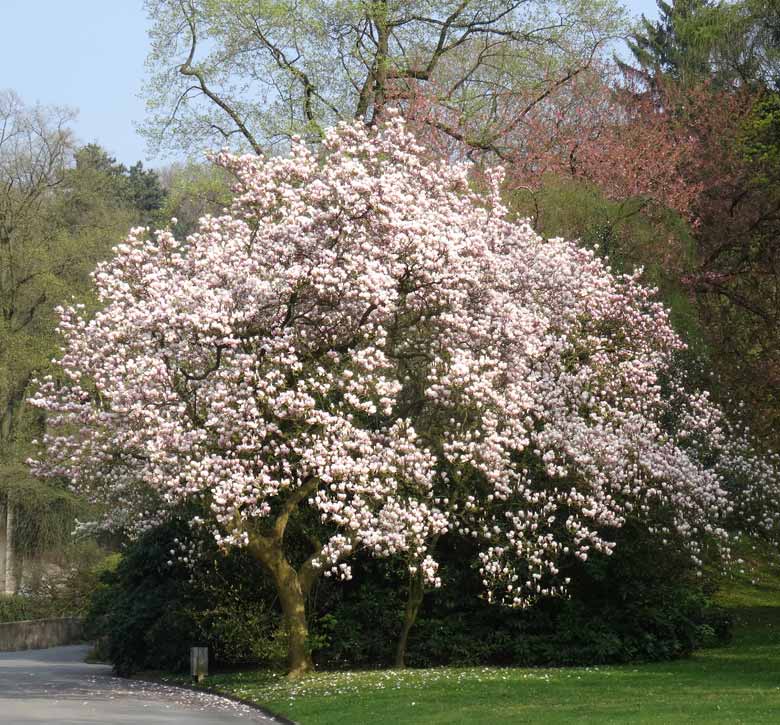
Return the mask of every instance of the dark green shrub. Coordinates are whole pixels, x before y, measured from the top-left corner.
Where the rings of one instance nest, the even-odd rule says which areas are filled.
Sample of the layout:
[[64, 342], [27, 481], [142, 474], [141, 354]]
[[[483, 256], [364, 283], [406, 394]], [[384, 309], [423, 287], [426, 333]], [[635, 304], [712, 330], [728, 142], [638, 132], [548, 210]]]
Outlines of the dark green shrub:
[[[572, 565], [565, 574], [572, 577], [571, 599], [544, 599], [528, 610], [518, 611], [487, 604], [480, 598], [481, 588], [477, 573], [463, 565], [474, 558], [468, 542], [449, 539], [441, 549], [443, 589], [428, 593], [408, 644], [407, 663], [412, 666], [499, 664], [504, 665], [579, 665], [671, 659], [689, 654], [695, 649], [729, 637], [730, 623], [727, 613], [711, 605], [702, 584], [691, 569], [690, 561], [684, 554], [652, 544], [639, 528], [630, 526], [617, 534], [619, 539], [615, 556], [592, 556], [587, 564]], [[405, 592], [398, 585], [401, 575], [399, 564], [360, 559], [354, 566], [354, 581], [320, 594], [318, 606], [325, 614], [316, 625], [328, 642], [316, 655], [323, 666], [370, 666], [391, 664], [402, 617]]]
[[[660, 660], [687, 655], [696, 648], [727, 637], [731, 626], [727, 616], [709, 603], [707, 594], [685, 555], [651, 542], [638, 526], [617, 531], [618, 545], [614, 557], [592, 555], [587, 564], [570, 564], [564, 575], [572, 577], [571, 598], [543, 600], [528, 610], [512, 610], [485, 603], [478, 575], [467, 563], [475, 560], [470, 541], [452, 537], [441, 540], [439, 553], [444, 588], [427, 594], [409, 641], [407, 663], [412, 666], [500, 664], [505, 665], [575, 665]], [[175, 560], [190, 532], [185, 522], [175, 522], [152, 531], [128, 548], [116, 570], [104, 576], [89, 615], [89, 634], [102, 639], [107, 656], [120, 675], [143, 669], [185, 670], [191, 644], [208, 644], [214, 665], [279, 664], [284, 656], [284, 640], [274, 594], [258, 564], [245, 551], [235, 550], [224, 556], [208, 541], [200, 542], [202, 557], [194, 570]], [[317, 664], [326, 667], [372, 667], [392, 664], [405, 604], [403, 563], [358, 556], [352, 563], [354, 580], [344, 583], [321, 578], [310, 599], [311, 644]]]
[[125, 676], [144, 669], [183, 671], [188, 667], [189, 647], [203, 644], [210, 648], [210, 657], [215, 666], [274, 662], [284, 650], [279, 631], [279, 617], [272, 594], [256, 562], [240, 549], [223, 556], [209, 540], [198, 542], [202, 555], [193, 569], [179, 558], [192, 555], [187, 545], [191, 532], [184, 521], [175, 521], [150, 531], [128, 547], [115, 571], [105, 574], [100, 587], [93, 598], [87, 621], [88, 634], [101, 642], [99, 651], [107, 657], [118, 674]]

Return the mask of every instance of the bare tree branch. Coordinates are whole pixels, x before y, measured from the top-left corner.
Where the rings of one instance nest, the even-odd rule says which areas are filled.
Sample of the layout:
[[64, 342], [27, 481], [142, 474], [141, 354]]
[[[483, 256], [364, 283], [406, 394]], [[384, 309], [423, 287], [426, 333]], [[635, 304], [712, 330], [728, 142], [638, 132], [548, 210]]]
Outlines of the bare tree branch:
[[180, 5], [188, 24], [191, 36], [190, 52], [186, 60], [179, 68], [179, 72], [183, 75], [193, 77], [197, 80], [201, 91], [233, 120], [240, 132], [246, 139], [254, 151], [259, 155], [263, 152], [262, 147], [240, 117], [233, 107], [209, 88], [206, 83], [203, 74], [197, 69], [193, 65], [197, 42], [197, 32], [194, 17], [194, 7], [189, 2], [189, 14], [184, 0], [180, 0]]

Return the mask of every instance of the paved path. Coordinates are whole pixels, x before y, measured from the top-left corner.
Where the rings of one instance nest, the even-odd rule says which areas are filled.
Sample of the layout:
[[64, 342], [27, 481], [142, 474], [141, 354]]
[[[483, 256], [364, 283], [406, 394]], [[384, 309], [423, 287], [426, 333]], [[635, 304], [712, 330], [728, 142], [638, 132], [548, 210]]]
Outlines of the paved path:
[[86, 723], [133, 725], [232, 725], [275, 722], [249, 707], [205, 693], [113, 677], [109, 666], [83, 663], [88, 650], [87, 646], [70, 646], [47, 649], [0, 653], [0, 723], [7, 725], [38, 723], [65, 725], [79, 725]]

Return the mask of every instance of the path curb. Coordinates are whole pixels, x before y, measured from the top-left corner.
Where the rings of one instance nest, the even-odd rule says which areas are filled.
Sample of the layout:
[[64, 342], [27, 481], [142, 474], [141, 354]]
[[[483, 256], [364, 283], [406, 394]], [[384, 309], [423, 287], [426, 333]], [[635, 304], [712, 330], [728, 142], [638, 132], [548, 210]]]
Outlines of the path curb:
[[299, 723], [274, 712], [252, 701], [241, 698], [233, 695], [227, 694], [210, 687], [198, 686], [180, 683], [173, 683], [164, 679], [145, 676], [140, 677], [132, 676], [128, 678], [134, 681], [145, 682], [151, 684], [158, 684], [221, 697], [227, 700], [244, 705], [258, 711], [266, 717], [281, 725], [299, 725]]

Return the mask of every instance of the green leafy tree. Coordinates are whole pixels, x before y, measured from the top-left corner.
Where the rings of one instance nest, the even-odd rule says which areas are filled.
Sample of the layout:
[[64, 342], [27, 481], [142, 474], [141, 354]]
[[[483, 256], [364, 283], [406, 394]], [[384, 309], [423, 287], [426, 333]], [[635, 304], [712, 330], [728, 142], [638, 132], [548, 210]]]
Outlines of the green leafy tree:
[[31, 441], [41, 433], [43, 421], [40, 415], [25, 405], [31, 380], [46, 369], [57, 350], [54, 307], [77, 298], [89, 304], [88, 293], [90, 274], [99, 260], [104, 259], [132, 224], [146, 221], [160, 209], [164, 196], [156, 175], [136, 164], [129, 172], [95, 144], [77, 148], [70, 125], [76, 113], [66, 108], [25, 105], [13, 91], [0, 92], [0, 593], [17, 589], [22, 579], [24, 563], [43, 551], [52, 551], [69, 539], [75, 514], [85, 506], [61, 486], [32, 479], [24, 463], [30, 452]]
[[627, 44], [643, 76], [651, 81], [657, 74], [685, 85], [693, 85], [705, 81], [724, 87], [735, 85], [774, 88], [780, 78], [780, 6], [773, 0], [746, 0], [730, 3], [707, 0], [678, 0], [671, 2], [658, 0], [659, 20], [652, 21], [643, 16], [639, 28]]
[[197, 229], [199, 219], [206, 214], [216, 215], [229, 205], [231, 198], [231, 185], [234, 180], [222, 169], [214, 164], [187, 162], [172, 165], [160, 172], [160, 182], [165, 191], [165, 203], [161, 213], [165, 220], [176, 219], [171, 228], [177, 237], [184, 238]]
[[430, 128], [480, 149], [493, 147], [508, 118], [519, 119], [606, 52], [609, 42], [627, 31], [626, 13], [615, 0], [415, 0], [306, 0], [302, 2], [239, 0], [146, 0], [152, 24], [146, 95], [153, 114], [144, 129], [153, 147], [198, 148], [208, 144], [240, 145], [258, 152], [297, 133], [317, 142], [324, 128], [340, 120], [360, 119], [372, 124], [388, 103], [408, 108], [422, 99], [438, 110], [426, 116]]
[[159, 219], [159, 213], [165, 203], [166, 194], [160, 182], [159, 176], [154, 170], [144, 169], [142, 162], [138, 161], [127, 170], [128, 199], [130, 206], [140, 213], [145, 223]]
[[28, 485], [29, 477], [19, 464], [30, 424], [30, 416], [23, 415], [23, 403], [34, 371], [45, 365], [53, 346], [40, 342], [52, 339], [52, 306], [67, 285], [75, 250], [63, 245], [45, 221], [51, 198], [63, 184], [73, 148], [73, 138], [68, 126], [74, 112], [63, 108], [28, 107], [11, 91], [0, 92], [0, 592], [14, 591], [18, 582], [17, 532], [23, 527], [17, 504], [21, 496], [17, 493]]
[[160, 223], [160, 212], [165, 204], [166, 194], [158, 175], [154, 170], [145, 169], [140, 161], [128, 168], [118, 162], [97, 144], [89, 144], [78, 149], [75, 154], [75, 168], [69, 171], [71, 177], [78, 178], [74, 185], [80, 189], [90, 189], [90, 193], [100, 195], [109, 206], [134, 210], [140, 222], [146, 224]]
[[26, 107], [13, 92], [3, 92], [0, 96], [0, 332], [5, 343], [0, 350], [0, 451], [13, 437], [17, 416], [30, 375], [28, 362], [41, 359], [33, 339], [46, 329], [47, 308], [58, 293], [62, 276], [68, 274], [71, 255], [58, 248], [54, 233], [42, 221], [54, 192], [63, 185], [73, 145], [72, 135], [67, 125], [74, 116], [70, 110], [58, 108]]

